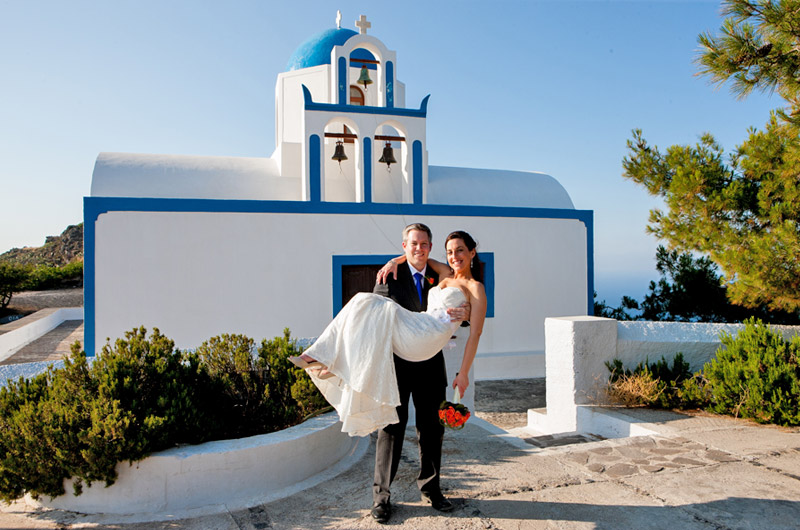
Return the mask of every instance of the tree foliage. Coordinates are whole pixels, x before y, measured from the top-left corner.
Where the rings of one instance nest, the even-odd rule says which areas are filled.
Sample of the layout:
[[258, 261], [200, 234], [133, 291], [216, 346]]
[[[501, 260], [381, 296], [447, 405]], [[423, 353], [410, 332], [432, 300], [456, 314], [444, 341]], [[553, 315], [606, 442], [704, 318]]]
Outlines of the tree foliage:
[[22, 290], [22, 286], [28, 275], [27, 271], [23, 267], [5, 262], [0, 262], [0, 310], [7, 307], [14, 293]]
[[680, 253], [676, 250], [670, 251], [659, 245], [656, 256], [656, 269], [662, 276], [657, 282], [651, 281], [648, 292], [641, 305], [642, 313], [641, 318], [645, 320], [664, 321], [687, 321], [720, 322], [728, 321], [729, 305], [725, 294], [726, 288], [721, 284], [716, 265], [706, 257], [695, 258], [689, 253]]
[[748, 138], [733, 152], [726, 156], [721, 146], [706, 132], [694, 146], [673, 145], [664, 151], [648, 144], [640, 130], [634, 130], [632, 139], [628, 141], [629, 154], [623, 160], [624, 176], [645, 187], [650, 194], [663, 198], [667, 210], [651, 210], [649, 230], [674, 249], [703, 253], [720, 266], [732, 302], [750, 307], [765, 306], [794, 312], [800, 309], [800, 116], [800, 52], [795, 44], [800, 36], [800, 1], [783, 2], [731, 0], [724, 3], [725, 19], [720, 36], [702, 35], [698, 38], [703, 50], [699, 60], [701, 72], [720, 84], [731, 80], [733, 90], [742, 97], [756, 89], [777, 91], [790, 105], [787, 109], [773, 112], [763, 130], [750, 129]]
[[720, 85], [730, 82], [732, 92], [742, 98], [757, 90], [765, 92], [776, 92], [790, 104], [787, 109], [779, 111], [779, 116], [796, 125], [800, 124], [798, 112], [800, 108], [800, 79], [798, 75], [800, 60], [797, 44], [800, 39], [800, 3], [796, 0], [759, 0], [728, 0], [723, 2], [722, 13], [726, 16], [718, 36], [707, 33], [701, 34], [698, 39], [702, 52], [697, 59], [701, 73]]
[[629, 296], [622, 297], [621, 306], [616, 308], [607, 305], [604, 301], [595, 303], [595, 315], [622, 320], [672, 321], [695, 322], [742, 322], [749, 318], [756, 318], [769, 323], [800, 325], [800, 314], [777, 310], [770, 310], [764, 306], [748, 308], [730, 303], [727, 294], [727, 287], [720, 276], [718, 266], [707, 257], [696, 257], [690, 253], [667, 249], [660, 245], [656, 252], [656, 269], [660, 275], [659, 280], [650, 282], [649, 290], [641, 303]]

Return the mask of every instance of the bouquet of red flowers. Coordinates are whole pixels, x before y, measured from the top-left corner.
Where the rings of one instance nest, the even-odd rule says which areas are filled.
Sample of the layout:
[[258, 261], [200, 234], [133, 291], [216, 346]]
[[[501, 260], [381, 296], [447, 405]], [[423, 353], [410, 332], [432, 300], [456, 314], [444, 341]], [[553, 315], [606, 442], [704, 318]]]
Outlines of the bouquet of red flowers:
[[455, 430], [462, 429], [471, 414], [468, 408], [460, 403], [459, 391], [457, 386], [454, 392], [454, 402], [447, 401], [443, 401], [440, 406], [438, 411], [440, 423], [445, 426]]

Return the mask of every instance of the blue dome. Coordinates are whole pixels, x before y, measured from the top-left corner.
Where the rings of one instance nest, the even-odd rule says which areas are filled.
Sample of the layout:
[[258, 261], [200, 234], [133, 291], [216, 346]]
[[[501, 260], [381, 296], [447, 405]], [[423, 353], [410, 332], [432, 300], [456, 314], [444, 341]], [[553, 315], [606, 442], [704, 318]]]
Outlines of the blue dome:
[[301, 44], [294, 52], [287, 65], [287, 71], [289, 71], [326, 64], [330, 64], [331, 52], [334, 46], [341, 45], [358, 33], [349, 29], [340, 28], [338, 29], [328, 29], [314, 35]]

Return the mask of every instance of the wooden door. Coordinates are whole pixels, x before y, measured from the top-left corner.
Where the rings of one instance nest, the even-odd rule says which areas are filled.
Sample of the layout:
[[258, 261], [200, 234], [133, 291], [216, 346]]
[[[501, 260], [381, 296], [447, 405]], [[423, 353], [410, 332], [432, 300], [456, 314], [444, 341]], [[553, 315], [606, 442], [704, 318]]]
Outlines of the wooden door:
[[372, 292], [375, 284], [376, 276], [382, 265], [346, 265], [342, 267], [342, 307], [358, 292]]

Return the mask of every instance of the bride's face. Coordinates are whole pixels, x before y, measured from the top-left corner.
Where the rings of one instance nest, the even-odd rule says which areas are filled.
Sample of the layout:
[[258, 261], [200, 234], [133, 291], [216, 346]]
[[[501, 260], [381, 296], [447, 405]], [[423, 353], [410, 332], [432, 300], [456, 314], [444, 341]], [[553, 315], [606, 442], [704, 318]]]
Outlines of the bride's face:
[[462, 239], [452, 239], [446, 242], [446, 246], [447, 262], [456, 274], [460, 271], [465, 271], [469, 270], [472, 258], [475, 256], [475, 250], [469, 250]]

